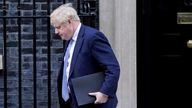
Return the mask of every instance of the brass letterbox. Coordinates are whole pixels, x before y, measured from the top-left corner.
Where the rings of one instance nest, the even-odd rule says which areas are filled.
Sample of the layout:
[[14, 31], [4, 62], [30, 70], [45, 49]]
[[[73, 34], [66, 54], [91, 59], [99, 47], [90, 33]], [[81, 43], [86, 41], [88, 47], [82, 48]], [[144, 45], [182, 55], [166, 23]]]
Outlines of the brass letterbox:
[[177, 12], [177, 24], [192, 24], [192, 12]]

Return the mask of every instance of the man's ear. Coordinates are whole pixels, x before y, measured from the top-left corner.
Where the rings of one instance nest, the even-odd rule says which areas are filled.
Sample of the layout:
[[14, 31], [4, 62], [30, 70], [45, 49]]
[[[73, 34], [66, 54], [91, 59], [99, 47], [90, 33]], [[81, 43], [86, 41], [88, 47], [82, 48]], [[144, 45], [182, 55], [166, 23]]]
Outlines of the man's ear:
[[72, 16], [69, 16], [68, 18], [68, 22], [71, 23], [72, 21]]
[[69, 25], [71, 23], [71, 19], [69, 19], [68, 21]]

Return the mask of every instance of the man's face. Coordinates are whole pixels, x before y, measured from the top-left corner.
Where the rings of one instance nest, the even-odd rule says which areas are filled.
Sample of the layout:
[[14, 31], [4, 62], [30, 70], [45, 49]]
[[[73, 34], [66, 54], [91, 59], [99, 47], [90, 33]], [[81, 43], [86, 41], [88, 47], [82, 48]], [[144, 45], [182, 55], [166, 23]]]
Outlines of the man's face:
[[62, 40], [67, 40], [71, 39], [71, 38], [73, 34], [73, 27], [71, 23], [71, 21], [68, 21], [62, 24], [55, 24], [54, 26], [55, 30], [55, 34], [58, 34], [60, 36]]

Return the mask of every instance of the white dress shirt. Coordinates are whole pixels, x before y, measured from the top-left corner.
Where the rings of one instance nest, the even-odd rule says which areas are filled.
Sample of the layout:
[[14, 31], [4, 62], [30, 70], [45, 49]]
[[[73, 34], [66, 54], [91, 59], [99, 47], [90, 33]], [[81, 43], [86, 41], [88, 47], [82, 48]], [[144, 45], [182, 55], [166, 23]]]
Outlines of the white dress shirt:
[[68, 60], [68, 64], [66, 69], [67, 75], [67, 80], [69, 77], [70, 69], [71, 65], [72, 57], [74, 50], [75, 46], [78, 36], [80, 30], [81, 24], [82, 23], [80, 23], [75, 31], [75, 32], [72, 37], [72, 41], [74, 42], [71, 43], [72, 45], [70, 49], [70, 55]]

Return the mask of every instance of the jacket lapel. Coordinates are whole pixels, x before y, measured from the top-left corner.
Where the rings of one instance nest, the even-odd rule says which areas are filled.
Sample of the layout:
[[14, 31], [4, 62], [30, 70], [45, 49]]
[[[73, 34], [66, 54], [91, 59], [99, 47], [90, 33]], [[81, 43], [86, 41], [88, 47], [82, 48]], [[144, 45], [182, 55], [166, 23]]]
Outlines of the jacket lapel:
[[76, 43], [74, 50], [72, 59], [71, 64], [69, 76], [70, 77], [72, 72], [74, 71], [75, 66], [78, 55], [83, 43], [84, 37], [83, 39], [84, 32], [84, 28], [82, 24], [80, 31], [79, 32], [79, 33]]
[[69, 41], [65, 41], [64, 48], [64, 56], [65, 54], [65, 53], [69, 44]]

